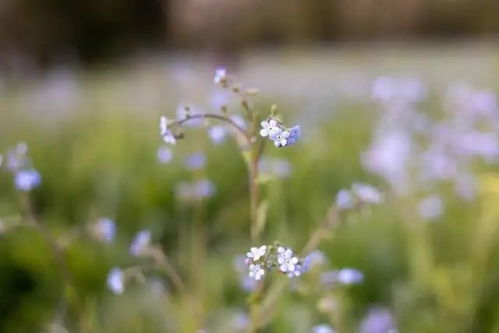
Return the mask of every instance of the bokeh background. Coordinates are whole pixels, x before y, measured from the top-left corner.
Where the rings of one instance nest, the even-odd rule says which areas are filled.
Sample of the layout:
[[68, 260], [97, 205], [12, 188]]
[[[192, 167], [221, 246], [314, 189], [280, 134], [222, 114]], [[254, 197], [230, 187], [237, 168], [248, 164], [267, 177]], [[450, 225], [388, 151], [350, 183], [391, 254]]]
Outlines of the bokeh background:
[[[287, 123], [302, 125], [302, 141], [286, 150], [266, 149], [266, 159], [279, 162], [261, 187], [269, 209], [263, 239], [269, 243], [278, 240], [299, 250], [324, 217], [339, 190], [357, 182], [372, 183], [385, 194], [384, 204], [351, 214], [320, 247], [324, 256], [318, 268], [288, 288], [275, 305], [271, 321], [261, 332], [318, 332], [317, 325], [328, 324], [339, 332], [499, 332], [499, 263], [499, 168], [499, 112], [495, 97], [499, 86], [499, 2], [491, 0], [273, 0], [124, 0], [120, 1], [2, 0], [0, 4], [0, 151], [3, 156], [19, 142], [27, 143], [32, 164], [39, 172], [43, 182], [30, 194], [33, 212], [59, 243], [72, 283], [71, 289], [64, 284], [49, 242], [38, 229], [24, 225], [26, 196], [16, 190], [14, 178], [4, 165], [0, 178], [0, 332], [197, 332], [200, 324], [208, 332], [245, 332], [248, 292], [242, 284], [237, 258], [250, 247], [246, 166], [233, 139], [213, 143], [203, 128], [193, 128], [173, 147], [165, 148], [157, 131], [160, 114], [175, 118], [177, 105], [186, 103], [200, 110], [216, 112], [223, 101], [235, 115], [240, 111], [237, 99], [213, 85], [214, 69], [223, 65], [248, 87], [261, 90], [251, 103], [265, 117], [274, 102]], [[119, 296], [111, 291], [106, 282], [111, 268], [136, 266], [140, 260], [127, 253], [132, 238], [141, 229], [150, 229], [153, 241], [163, 249], [203, 308], [194, 318], [190, 303], [175, 293], [166, 274], [150, 267], [144, 279], [133, 280]], [[363, 282], [353, 285], [321, 285], [321, 273], [352, 266], [363, 274]], [[204, 178], [211, 180], [214, 189], [201, 201], [186, 197], [181, 184]], [[104, 242], [89, 231], [104, 216], [117, 224], [113, 242]], [[185, 159], [202, 152], [205, 161], [199, 169], [186, 166]]]

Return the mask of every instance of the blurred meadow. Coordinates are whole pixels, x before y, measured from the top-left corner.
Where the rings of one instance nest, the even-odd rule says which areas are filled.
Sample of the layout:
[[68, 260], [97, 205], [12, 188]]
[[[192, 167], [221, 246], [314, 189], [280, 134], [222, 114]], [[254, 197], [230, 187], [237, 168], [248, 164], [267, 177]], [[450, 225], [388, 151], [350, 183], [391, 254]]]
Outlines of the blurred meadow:
[[[128, 3], [113, 20], [105, 20], [112, 5], [97, 19], [90, 9], [53, 2], [46, 8], [28, 0], [0, 11], [5, 28], [19, 27], [11, 37], [0, 33], [0, 152], [0, 332], [356, 332], [367, 333], [422, 332], [499, 332], [499, 176], [499, 45], [495, 36], [495, 3], [484, 1], [480, 11], [471, 11], [466, 25], [456, 24], [467, 17], [465, 0], [454, 13], [441, 4], [441, 14], [428, 15], [431, 5], [424, 1], [407, 1], [388, 15], [400, 20], [363, 17], [360, 2], [311, 2], [306, 20], [298, 19], [305, 2], [293, 1], [281, 15], [277, 3], [262, 16], [252, 12], [229, 34], [228, 29], [252, 3], [247, 0], [226, 9], [221, 1], [151, 2], [136, 15]], [[252, 127], [239, 96], [213, 81], [216, 69], [222, 67], [246, 88], [258, 88], [256, 96], [243, 97], [260, 121], [268, 118], [275, 103], [282, 122], [301, 126], [301, 136], [295, 144], [277, 149], [268, 141], [259, 160], [255, 182], [260, 191], [256, 214], [251, 208], [251, 167], [239, 136], [215, 119], [188, 122], [174, 146], [164, 142], [159, 132], [160, 116], [179, 120], [189, 116], [180, 105], [188, 105], [193, 115], [209, 112], [229, 117], [249, 131]], [[276, 243], [294, 249], [303, 267], [299, 277], [289, 278], [276, 267], [257, 282], [248, 276], [247, 249]], [[51, 33], [53, 28], [37, 21], [51, 15], [60, 19], [53, 26], [68, 27], [68, 36]], [[360, 6], [349, 30], [343, 25], [355, 3]], [[266, 24], [258, 30], [246, 22], [255, 17]], [[68, 23], [75, 13], [88, 13], [72, 25]], [[342, 217], [332, 225], [322, 226], [332, 215]], [[321, 241], [309, 248], [310, 240], [317, 232]], [[227, 14], [209, 16], [207, 7]], [[317, 15], [328, 6], [332, 15]], [[255, 219], [259, 237], [252, 236]], [[267, 140], [256, 135], [257, 144]]]

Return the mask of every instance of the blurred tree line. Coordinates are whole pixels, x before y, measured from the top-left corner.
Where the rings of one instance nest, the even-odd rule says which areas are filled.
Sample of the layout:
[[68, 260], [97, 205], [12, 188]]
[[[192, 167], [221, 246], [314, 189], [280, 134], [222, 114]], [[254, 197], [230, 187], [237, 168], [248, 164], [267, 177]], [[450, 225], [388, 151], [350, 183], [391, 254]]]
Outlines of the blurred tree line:
[[24, 56], [43, 66], [64, 58], [73, 58], [79, 62], [94, 62], [114, 55], [142, 49], [174, 48], [207, 49], [216, 52], [233, 52], [252, 45], [321, 42], [358, 39], [473, 36], [499, 32], [499, 2], [495, 0], [256, 0], [104, 0], [97, 1], [77, 0], [0, 0], [0, 64], [13, 66]]

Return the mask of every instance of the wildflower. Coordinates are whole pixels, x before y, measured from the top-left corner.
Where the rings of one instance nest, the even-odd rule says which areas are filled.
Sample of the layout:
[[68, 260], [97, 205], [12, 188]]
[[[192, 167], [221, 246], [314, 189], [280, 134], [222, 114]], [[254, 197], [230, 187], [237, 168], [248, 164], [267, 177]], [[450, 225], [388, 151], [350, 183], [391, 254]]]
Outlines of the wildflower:
[[273, 141], [274, 141], [274, 143], [275, 147], [279, 148], [284, 147], [288, 145], [288, 141], [290, 136], [290, 132], [286, 130], [285, 130], [280, 133], [276, 134]]
[[337, 283], [348, 285], [354, 284], [358, 284], [362, 282], [364, 278], [364, 276], [362, 272], [356, 269], [352, 268], [344, 268], [342, 269], [325, 272], [321, 274], [321, 282], [325, 285], [333, 285]]
[[137, 233], [132, 242], [129, 249], [129, 253], [133, 256], [138, 256], [144, 253], [147, 249], [150, 243], [151, 239], [151, 234], [149, 230], [141, 230], [141, 231]]
[[321, 265], [326, 263], [327, 259], [322, 251], [318, 250], [315, 250], [307, 255], [303, 260], [302, 270], [300, 271], [305, 272], [309, 270], [315, 266]]
[[157, 153], [157, 158], [159, 162], [160, 163], [165, 164], [171, 161], [173, 155], [172, 151], [168, 148], [164, 146], [162, 146], [158, 148]]
[[123, 293], [124, 289], [124, 275], [123, 271], [119, 268], [113, 268], [109, 273], [107, 279], [107, 284], [109, 288], [112, 292], [116, 294], [120, 294]]
[[19, 142], [15, 147], [11, 149], [7, 152], [6, 161], [6, 166], [10, 171], [15, 172], [21, 169], [26, 167], [29, 163], [29, 159], [27, 156], [28, 146], [23, 142]]
[[336, 198], [336, 204], [338, 208], [343, 209], [349, 209], [353, 207], [354, 203], [352, 194], [349, 190], [345, 189], [342, 189], [337, 193]]
[[315, 333], [334, 333], [334, 331], [329, 325], [325, 324], [319, 324], [321, 325], [317, 325], [312, 328], [312, 332]]
[[16, 172], [14, 180], [16, 188], [21, 191], [26, 191], [24, 192], [30, 191], [40, 185], [41, 181], [41, 177], [37, 170], [31, 169], [26, 170], [21, 170]]
[[393, 317], [391, 313], [388, 309], [379, 307], [375, 307], [369, 310], [365, 318], [361, 321], [359, 329], [359, 333], [392, 333], [397, 332], [396, 324]]
[[116, 225], [114, 221], [108, 218], [101, 218], [97, 220], [97, 221], [93, 226], [93, 232], [98, 239], [107, 243], [108, 243], [112, 242], [115, 236], [116, 229]]
[[169, 130], [168, 125], [168, 119], [164, 116], [163, 115], [160, 119], [160, 134], [165, 142], [173, 145], [174, 144], [176, 143], [176, 139], [173, 133]]
[[433, 220], [439, 218], [443, 211], [443, 203], [441, 197], [437, 195], [430, 195], [425, 198], [420, 202], [418, 207], [420, 216], [428, 220]]
[[298, 262], [298, 258], [294, 257], [293, 259], [296, 259], [296, 264], [294, 264], [294, 270], [288, 270], [287, 273], [288, 277], [291, 278], [300, 277], [305, 270], [304, 266]]
[[356, 269], [352, 268], [344, 268], [337, 271], [336, 277], [337, 281], [343, 284], [349, 285], [352, 284], [357, 284], [362, 282], [364, 278], [364, 276], [362, 272]]
[[295, 257], [293, 252], [291, 249], [282, 247], [278, 247], [278, 250], [277, 261], [280, 266], [279, 267], [280, 271], [285, 273], [290, 272], [294, 272], [298, 263], [299, 263], [299, 258]]
[[301, 129], [300, 125], [297, 125], [289, 129], [290, 135], [287, 143], [288, 145], [292, 145], [296, 143], [300, 137], [301, 135]]
[[352, 191], [362, 202], [370, 204], [380, 204], [383, 200], [383, 195], [374, 187], [370, 185], [361, 183], [356, 183], [352, 185]]
[[211, 139], [213, 143], [218, 144], [224, 141], [225, 137], [226, 137], [227, 131], [226, 127], [222, 125], [216, 125], [218, 126], [213, 126], [208, 130], [208, 134]]
[[[267, 137], [272, 140], [275, 140], [276, 136], [281, 133], [283, 132], [283, 130], [279, 122], [275, 119], [270, 119], [267, 121], [262, 121], [261, 124], [262, 129], [260, 131], [260, 135], [263, 137]], [[288, 135], [289, 137], [289, 132]]]
[[224, 68], [220, 67], [215, 70], [214, 83], [217, 84], [222, 84], [222, 85], [226, 84], [226, 82], [228, 78], [227, 74], [227, 70]]
[[252, 260], [254, 262], [258, 261], [259, 259], [265, 255], [267, 248], [267, 247], [268, 246], [264, 245], [257, 248], [258, 247], [251, 247], [249, 253], [248, 251], [246, 256]]
[[256, 280], [260, 280], [263, 275], [265, 274], [265, 270], [258, 264], [250, 264], [249, 267], [249, 277], [250, 277]]
[[190, 154], [185, 160], [185, 164], [187, 168], [194, 171], [194, 170], [198, 170], [203, 168], [206, 162], [206, 156], [202, 153], [197, 152], [199, 153]]

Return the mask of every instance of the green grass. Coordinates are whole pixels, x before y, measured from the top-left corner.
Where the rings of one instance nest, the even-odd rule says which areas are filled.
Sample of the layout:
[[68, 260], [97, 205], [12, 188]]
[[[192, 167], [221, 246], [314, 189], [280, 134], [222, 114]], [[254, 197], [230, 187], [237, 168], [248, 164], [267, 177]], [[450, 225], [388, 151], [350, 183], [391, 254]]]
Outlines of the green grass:
[[[232, 265], [233, 256], [245, 253], [250, 246], [248, 200], [245, 165], [233, 140], [214, 147], [201, 130], [193, 130], [173, 148], [175, 157], [169, 165], [157, 164], [155, 153], [161, 141], [157, 131], [159, 114], [174, 115], [175, 104], [191, 94], [196, 103], [207, 101], [206, 94], [211, 88], [210, 65], [198, 59], [191, 65], [196, 81], [182, 82], [173, 73], [172, 64], [149, 62], [143, 66], [131, 65], [101, 73], [79, 73], [80, 102], [59, 114], [48, 105], [30, 102], [33, 86], [26, 83], [5, 87], [0, 103], [0, 148], [3, 152], [20, 140], [28, 143], [33, 163], [43, 176], [43, 185], [32, 194], [38, 218], [59, 238], [106, 215], [117, 221], [117, 237], [113, 245], [102, 244], [88, 236], [76, 237], [65, 243], [65, 254], [74, 287], [64, 291], [50, 247], [38, 232], [26, 226], [8, 230], [0, 238], [0, 332], [41, 332], [64, 311], [64, 325], [72, 332], [194, 332], [194, 319], [203, 321], [209, 332], [228, 332], [233, 315], [247, 307], [247, 294], [239, 288], [239, 278]], [[360, 88], [378, 74], [423, 76], [438, 99], [446, 83], [461, 78], [497, 91], [499, 62], [496, 49], [464, 47], [441, 48], [426, 46], [420, 50], [370, 50], [367, 57], [363, 48], [262, 55], [243, 58], [239, 71], [244, 82], [263, 89], [256, 108], [266, 111], [273, 102], [280, 106], [286, 119], [305, 120], [303, 142], [284, 150], [266, 149], [270, 155], [288, 159], [292, 167], [292, 177], [263, 184], [262, 193], [270, 208], [263, 240], [269, 243], [278, 240], [299, 250], [324, 217], [338, 190], [358, 180], [375, 184], [388, 193], [386, 204], [350, 216], [321, 247], [330, 261], [329, 268], [354, 267], [365, 272], [364, 284], [328, 291], [318, 289], [318, 272], [304, 276], [296, 290], [286, 291], [274, 307], [272, 320], [264, 332], [310, 332], [310, 327], [322, 322], [341, 323], [340, 332], [355, 332], [358, 323], [372, 305], [387, 306], [394, 313], [400, 332], [499, 332], [498, 265], [499, 186], [495, 168], [476, 168], [483, 187], [476, 202], [464, 203], [449, 193], [447, 211], [441, 220], [427, 224], [415, 217], [415, 198], [400, 199], [390, 194], [389, 184], [362, 169], [358, 155], [368, 146], [378, 110], [371, 101], [353, 99], [345, 93], [358, 81], [347, 82], [349, 77], [360, 78]], [[115, 296], [105, 288], [109, 268], [138, 264], [128, 253], [128, 245], [136, 230], [149, 228], [202, 306], [202, 315], [193, 319], [189, 300], [173, 293], [157, 294], [148, 284], [130, 283], [124, 295]], [[193, 177], [183, 166], [183, 158], [194, 151], [206, 151], [208, 159], [205, 175], [217, 185], [217, 195], [201, 204], [183, 203], [175, 197], [175, 184]], [[9, 173], [0, 173], [0, 220], [7, 224], [18, 218], [21, 210]], [[165, 274], [153, 268], [147, 274], [166, 281], [166, 291], [173, 290]], [[66, 309], [60, 309], [61, 292], [70, 300]], [[456, 74], [468, 63], [475, 70]], [[324, 305], [334, 299], [334, 311]], [[201, 235], [207, 243], [191, 241]], [[438, 112], [437, 102], [428, 106]]]

